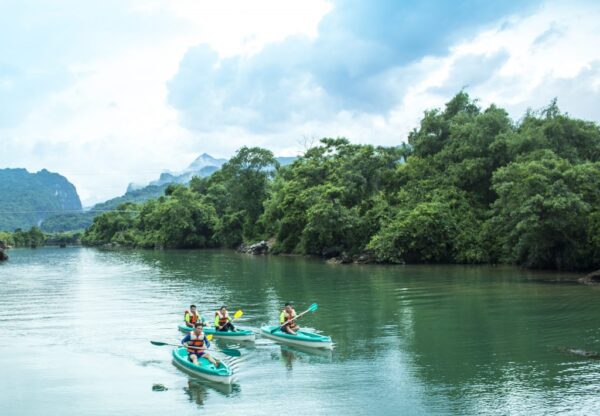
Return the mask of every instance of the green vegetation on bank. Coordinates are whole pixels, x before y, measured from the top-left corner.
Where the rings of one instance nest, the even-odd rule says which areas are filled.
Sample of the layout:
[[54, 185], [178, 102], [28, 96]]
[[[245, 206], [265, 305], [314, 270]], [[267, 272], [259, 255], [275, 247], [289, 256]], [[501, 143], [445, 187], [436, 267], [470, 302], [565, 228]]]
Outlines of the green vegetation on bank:
[[245, 239], [250, 240], [262, 237], [263, 228], [258, 222], [263, 212], [263, 203], [267, 196], [270, 178], [274, 176], [278, 163], [270, 151], [258, 148], [242, 148], [231, 160], [224, 164], [220, 170], [206, 178], [193, 178], [189, 186], [178, 184], [169, 185], [165, 191], [165, 195], [140, 205], [129, 203], [120, 205], [118, 211], [102, 214], [94, 219], [94, 223], [85, 233], [82, 241], [87, 244], [94, 245], [111, 243], [115, 244], [148, 248], [156, 247], [173, 248], [201, 248], [222, 246], [235, 247]]
[[511, 121], [506, 111], [493, 105], [483, 110], [462, 91], [441, 110], [427, 110], [418, 128], [409, 133], [408, 144], [396, 147], [380, 147], [351, 144], [347, 139], [324, 139], [287, 167], [280, 167], [270, 151], [259, 148], [243, 148], [219, 171], [207, 178], [194, 178], [189, 186], [170, 185], [163, 196], [140, 205], [122, 204], [119, 211], [99, 215], [83, 237], [83, 243], [94, 245], [117, 243], [125, 246], [174, 248], [235, 247], [242, 242], [275, 237], [274, 252], [350, 257], [362, 254], [379, 262], [401, 263], [511, 263], [535, 268], [582, 269], [600, 267], [600, 127], [594, 123], [575, 119], [559, 112], [555, 102], [540, 112], [529, 112], [517, 123]]
[[26, 231], [18, 229], [13, 232], [8, 232], [0, 231], [0, 241], [5, 245], [15, 247], [25, 247], [34, 248], [46, 245], [74, 245], [80, 243], [81, 233], [76, 232], [56, 233], [45, 233], [35, 226]]
[[128, 191], [127, 193], [121, 196], [113, 198], [105, 202], [94, 205], [91, 210], [77, 213], [70, 213], [54, 215], [43, 221], [40, 227], [44, 232], [57, 233], [75, 231], [82, 231], [87, 228], [93, 223], [93, 219], [103, 211], [115, 210], [118, 206], [128, 202], [139, 203], [144, 202], [149, 199], [157, 198], [163, 194], [168, 185], [150, 185], [141, 189]]

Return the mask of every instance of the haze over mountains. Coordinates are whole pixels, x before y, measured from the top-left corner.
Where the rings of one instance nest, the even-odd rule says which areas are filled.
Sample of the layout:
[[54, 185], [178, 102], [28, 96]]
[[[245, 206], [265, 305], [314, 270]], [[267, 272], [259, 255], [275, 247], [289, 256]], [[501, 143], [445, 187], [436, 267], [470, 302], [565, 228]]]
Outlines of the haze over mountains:
[[[181, 172], [163, 172], [159, 178], [147, 184], [138, 184], [130, 183], [125, 194], [95, 205], [88, 210], [82, 210], [81, 202], [74, 185], [61, 175], [43, 170], [35, 174], [30, 173], [23, 169], [0, 169], [0, 211], [6, 214], [0, 214], [0, 230], [12, 231], [17, 228], [27, 228], [36, 225], [48, 232], [60, 232], [84, 229], [91, 225], [93, 218], [103, 212], [115, 209], [120, 205], [127, 202], [139, 203], [161, 196], [168, 185], [173, 183], [186, 184], [195, 176], [206, 177], [220, 169], [227, 159], [219, 159], [203, 153]], [[277, 159], [282, 166], [294, 162], [295, 157], [279, 157]]]
[[163, 172], [157, 180], [152, 181], [148, 184], [143, 185], [130, 183], [127, 189], [127, 192], [141, 189], [147, 186], [159, 186], [171, 183], [179, 183], [184, 184], [189, 183], [193, 176], [205, 177], [210, 175], [219, 169], [228, 159], [217, 159], [206, 153], [203, 153], [190, 164], [186, 169], [181, 172], [171, 172], [167, 171]]

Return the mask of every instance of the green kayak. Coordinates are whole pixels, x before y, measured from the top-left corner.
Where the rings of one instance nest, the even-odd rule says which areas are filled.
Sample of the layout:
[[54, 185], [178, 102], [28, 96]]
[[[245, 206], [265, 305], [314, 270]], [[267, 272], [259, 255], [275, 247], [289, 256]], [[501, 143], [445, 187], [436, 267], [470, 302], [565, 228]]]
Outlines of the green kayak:
[[173, 349], [173, 363], [182, 370], [193, 375], [203, 378], [210, 381], [218, 383], [231, 384], [233, 377], [233, 372], [223, 361], [220, 366], [217, 368], [205, 358], [200, 358], [197, 365], [193, 364], [188, 358], [187, 348], [181, 347], [179, 348]]
[[[289, 345], [294, 345], [304, 347], [330, 349], [332, 349], [332, 341], [330, 337], [320, 335], [315, 333], [302, 331], [297, 331], [296, 335], [291, 335], [280, 330], [278, 326], [263, 326], [261, 329], [261, 336]], [[276, 329], [272, 334], [271, 331], [275, 329]]]
[[[239, 329], [235, 331], [218, 331], [214, 328], [205, 327], [203, 332], [207, 335], [212, 335], [216, 338], [226, 339], [240, 341], [255, 341], [255, 335], [253, 331], [249, 330]], [[183, 332], [189, 332], [193, 329], [185, 325], [179, 325], [179, 330]]]

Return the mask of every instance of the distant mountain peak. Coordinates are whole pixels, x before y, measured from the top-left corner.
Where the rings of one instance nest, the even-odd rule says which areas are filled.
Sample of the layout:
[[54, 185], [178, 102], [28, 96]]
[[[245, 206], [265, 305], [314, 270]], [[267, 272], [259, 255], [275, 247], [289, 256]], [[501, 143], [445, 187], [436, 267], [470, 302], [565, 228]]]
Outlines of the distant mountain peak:
[[206, 153], [203, 153], [195, 159], [184, 171], [185, 172], [198, 171], [208, 166], [213, 166], [219, 168], [228, 160], [226, 159], [218, 159]]
[[[182, 171], [176, 172], [165, 170], [161, 173], [158, 179], [152, 181], [147, 184], [131, 183], [128, 185], [126, 193], [130, 193], [143, 190], [146, 186], [162, 186], [171, 183], [178, 183], [185, 184], [189, 183], [193, 176], [206, 177], [210, 175], [221, 168], [221, 166], [229, 160], [221, 158], [216, 158], [205, 152], [197, 157], [189, 166]], [[278, 157], [277, 160], [283, 166], [291, 164], [297, 157]]]

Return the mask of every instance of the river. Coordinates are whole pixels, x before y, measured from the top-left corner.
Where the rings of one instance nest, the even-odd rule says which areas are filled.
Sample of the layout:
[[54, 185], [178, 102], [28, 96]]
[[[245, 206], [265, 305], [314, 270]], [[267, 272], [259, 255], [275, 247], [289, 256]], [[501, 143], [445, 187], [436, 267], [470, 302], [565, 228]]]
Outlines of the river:
[[[46, 248], [9, 250], [10, 260], [0, 265], [0, 414], [5, 415], [167, 415], [232, 414], [349, 415], [600, 414], [600, 361], [565, 353], [564, 347], [600, 351], [600, 289], [553, 281], [566, 275], [528, 271], [511, 267], [330, 265], [314, 259], [291, 257], [256, 257], [225, 251], [103, 251], [86, 248]], [[315, 301], [319, 311], [301, 318], [302, 327], [332, 336], [335, 346], [334, 351], [316, 354], [283, 346], [258, 336], [256, 343], [218, 344], [222, 347], [241, 349], [241, 358], [224, 358], [234, 369], [236, 381], [229, 389], [193, 379], [172, 365], [169, 347], [152, 346], [150, 340], [178, 343], [183, 335], [176, 330], [185, 308], [194, 302], [211, 321], [216, 307], [224, 303], [245, 313], [237, 325], [257, 331], [262, 324], [275, 323], [283, 302], [294, 301], [298, 313]], [[163, 384], [168, 390], [158, 392], [151, 390], [154, 384]]]

